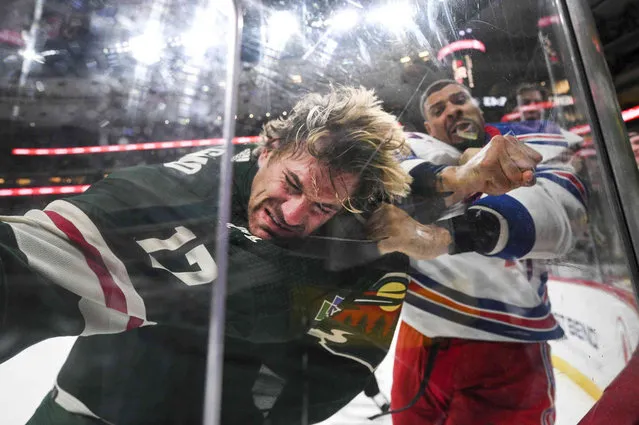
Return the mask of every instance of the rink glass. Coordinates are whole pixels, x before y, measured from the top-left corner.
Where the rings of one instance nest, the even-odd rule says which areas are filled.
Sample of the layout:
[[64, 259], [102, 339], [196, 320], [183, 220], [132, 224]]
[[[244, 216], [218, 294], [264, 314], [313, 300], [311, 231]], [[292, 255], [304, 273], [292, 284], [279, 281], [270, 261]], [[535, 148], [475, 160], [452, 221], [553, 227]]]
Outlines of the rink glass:
[[[432, 81], [450, 77], [471, 88], [474, 101], [482, 109], [487, 123], [519, 121], [521, 116], [515, 90], [520, 83], [534, 83], [548, 95], [537, 107], [545, 118], [575, 136], [568, 159], [587, 189], [588, 223], [569, 254], [546, 262], [550, 271], [547, 288], [555, 316], [566, 336], [551, 343], [557, 395], [557, 425], [576, 424], [628, 361], [639, 340], [639, 318], [634, 291], [638, 275], [639, 229], [633, 215], [639, 203], [636, 166], [587, 4], [583, 2], [529, 0], [502, 2], [477, 0], [334, 2], [290, 1], [243, 2], [111, 1], [16, 0], [2, 5], [0, 34], [0, 117], [4, 139], [0, 173], [1, 215], [16, 215], [82, 191], [114, 171], [135, 165], [168, 163], [204, 147], [224, 145], [224, 129], [234, 132], [236, 146], [255, 142], [262, 125], [272, 118], [285, 118], [299, 97], [311, 91], [323, 92], [336, 85], [364, 86], [375, 90], [386, 110], [396, 115], [406, 131], [424, 132], [420, 96]], [[67, 337], [45, 341], [0, 366], [0, 418], [4, 424], [24, 424], [52, 386], [75, 338]], [[276, 364], [283, 358], [300, 364], [295, 369], [298, 391], [286, 399], [294, 423], [313, 423], [309, 411], [315, 378], [303, 348], [285, 355], [275, 344], [266, 356]], [[383, 396], [389, 397], [393, 352], [389, 345], [396, 323], [361, 322], [360, 332], [389, 353], [377, 374]], [[257, 408], [267, 413], [275, 405], [287, 378], [264, 364], [249, 391]], [[374, 401], [361, 394], [325, 424], [368, 423], [367, 418], [380, 412]], [[209, 358], [209, 374], [189, 388], [207, 399], [210, 422], [220, 402], [215, 365], [226, 358], [219, 352]], [[333, 315], [339, 310], [336, 300], [313, 287], [290, 296], [294, 305]], [[236, 26], [233, 7], [242, 19], [238, 67], [234, 63], [233, 30]], [[322, 385], [339, 387], [344, 377], [327, 366]], [[309, 331], [310, 336], [338, 351], [324, 333]], [[178, 380], [166, 366], [157, 376]], [[221, 391], [234, 391], [232, 380], [224, 380]], [[349, 319], [375, 321], [372, 312]], [[304, 320], [295, 311], [291, 311], [291, 323]], [[227, 261], [217, 253], [218, 268]], [[206, 352], [201, 352], [199, 361], [206, 362]], [[379, 422], [391, 423], [388, 415]], [[225, 212], [230, 205], [218, 205]]]

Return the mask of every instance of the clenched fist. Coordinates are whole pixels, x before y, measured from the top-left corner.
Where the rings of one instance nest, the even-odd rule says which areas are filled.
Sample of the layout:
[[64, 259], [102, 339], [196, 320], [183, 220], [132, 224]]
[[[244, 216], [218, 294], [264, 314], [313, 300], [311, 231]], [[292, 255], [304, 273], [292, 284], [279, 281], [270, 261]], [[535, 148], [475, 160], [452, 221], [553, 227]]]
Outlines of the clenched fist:
[[440, 255], [448, 253], [449, 246], [452, 242], [452, 238], [448, 230], [434, 225], [424, 225], [419, 223], [398, 207], [390, 204], [383, 204], [372, 214], [367, 223], [367, 232], [369, 238], [378, 242], [378, 249], [382, 255], [394, 252], [400, 252], [413, 258], [425, 260], [434, 258]]
[[534, 170], [537, 164], [542, 160], [542, 156], [537, 152], [512, 136], [495, 136], [488, 144], [472, 156], [466, 155], [462, 160], [462, 165], [444, 170], [447, 175], [448, 186], [452, 192], [462, 192], [468, 194], [478, 192], [494, 195], [500, 195], [523, 186], [535, 185]]

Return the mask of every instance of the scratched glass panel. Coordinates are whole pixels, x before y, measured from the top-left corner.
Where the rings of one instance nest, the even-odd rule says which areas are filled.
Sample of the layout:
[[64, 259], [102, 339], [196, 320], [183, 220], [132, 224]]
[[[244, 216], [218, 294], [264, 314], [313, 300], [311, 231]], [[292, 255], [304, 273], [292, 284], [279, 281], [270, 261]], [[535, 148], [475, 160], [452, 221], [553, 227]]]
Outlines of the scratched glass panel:
[[[629, 359], [639, 338], [639, 322], [627, 269], [624, 251], [603, 186], [602, 174], [586, 118], [587, 104], [574, 75], [575, 57], [570, 56], [556, 2], [426, 1], [416, 2], [272, 3], [254, 12], [247, 6], [246, 23], [260, 22], [260, 28], [244, 44], [261, 46], [256, 66], [247, 65], [239, 88], [251, 93], [251, 101], [239, 105], [238, 124], [264, 122], [268, 114], [287, 112], [303, 92], [327, 91], [331, 85], [361, 85], [375, 90], [387, 111], [395, 114], [410, 138], [414, 156], [440, 164], [457, 165], [456, 158], [467, 149], [481, 147], [497, 134], [512, 135], [542, 154], [536, 186], [505, 194], [505, 199], [487, 198], [467, 201], [465, 209], [490, 208], [511, 225], [505, 245], [492, 245], [490, 261], [475, 252], [439, 257], [430, 261], [412, 261], [406, 291], [402, 312], [404, 320], [427, 338], [409, 332], [400, 339], [401, 353], [393, 346], [375, 373], [377, 386], [364, 378], [355, 386], [357, 364], [348, 375], [339, 368], [344, 359], [331, 359], [332, 372], [318, 377], [312, 364], [313, 343], [308, 341], [296, 362], [306, 368], [305, 382], [298, 384], [294, 378], [265, 367], [264, 384], [254, 387], [273, 423], [336, 423], [368, 423], [370, 416], [383, 423], [437, 423], [447, 417], [463, 423], [512, 423], [527, 415], [543, 423], [576, 424]], [[362, 339], [385, 348], [390, 340], [373, 338], [379, 331], [371, 306], [382, 305], [388, 293], [378, 288], [375, 301], [355, 297], [356, 314], [342, 305], [347, 296], [324, 295], [314, 307], [310, 333], [329, 353], [366, 366], [375, 366], [364, 353]], [[475, 389], [477, 384], [505, 389], [504, 381], [514, 386], [507, 402], [513, 411], [494, 410], [494, 395]], [[503, 350], [514, 346], [527, 361], [505, 366]], [[475, 109], [456, 108], [450, 95], [460, 91], [467, 93]], [[432, 83], [446, 77], [465, 87], [443, 85], [422, 97]], [[432, 337], [438, 345], [432, 372], [426, 366]], [[459, 388], [468, 388], [469, 397], [486, 398], [486, 404], [474, 405]], [[464, 368], [460, 355], [466, 351], [475, 360]], [[329, 416], [359, 389], [363, 390], [333, 416]], [[417, 133], [426, 134], [454, 148], [450, 157], [448, 147]], [[444, 100], [445, 111], [427, 110]], [[242, 135], [257, 134], [258, 128], [246, 129]], [[323, 410], [314, 402], [325, 396]], [[292, 385], [297, 399], [285, 391]], [[269, 389], [279, 394], [267, 398]]]
[[[588, 102], [574, 70], [578, 59], [566, 39], [559, 1], [426, 0], [362, 1], [269, 0], [239, 3], [243, 23], [236, 88], [226, 78], [233, 54], [229, 2], [150, 0], [108, 1], [15, 0], [2, 5], [0, 36], [0, 112], [4, 140], [0, 171], [0, 318], [0, 418], [3, 423], [203, 424], [205, 408], [219, 413], [220, 424], [404, 424], [425, 423], [486, 424], [515, 423], [576, 424], [629, 360], [639, 339], [639, 320], [622, 243], [588, 123]], [[534, 185], [484, 194], [500, 170], [461, 183], [444, 176], [468, 170], [477, 156], [505, 142], [502, 136], [513, 136], [511, 147], [527, 146], [538, 153]], [[222, 268], [215, 245], [222, 211], [228, 211], [228, 292], [221, 361], [222, 377], [207, 370], [211, 290]], [[220, 206], [224, 126], [234, 127], [231, 202]], [[405, 215], [383, 217], [384, 238], [371, 231], [375, 211], [388, 203]], [[382, 257], [383, 247], [403, 228], [401, 244]], [[231, 90], [237, 103], [235, 112], [225, 113], [225, 96]], [[408, 183], [406, 172], [413, 177], [409, 195], [396, 188]], [[219, 382], [222, 393], [204, 391]]]
[[[2, 3], [0, 15], [0, 115], [3, 143], [0, 164], [0, 205], [2, 225], [0, 366], [0, 420], [3, 424], [96, 422], [107, 423], [198, 423], [202, 417], [211, 285], [219, 273], [215, 250], [219, 191], [223, 153], [222, 128], [226, 117], [224, 107], [231, 30], [235, 25], [230, 2], [187, 1], [93, 1], [19, 0]], [[192, 377], [186, 364], [202, 368], [195, 381], [179, 384]], [[155, 409], [166, 401], [166, 409]]]

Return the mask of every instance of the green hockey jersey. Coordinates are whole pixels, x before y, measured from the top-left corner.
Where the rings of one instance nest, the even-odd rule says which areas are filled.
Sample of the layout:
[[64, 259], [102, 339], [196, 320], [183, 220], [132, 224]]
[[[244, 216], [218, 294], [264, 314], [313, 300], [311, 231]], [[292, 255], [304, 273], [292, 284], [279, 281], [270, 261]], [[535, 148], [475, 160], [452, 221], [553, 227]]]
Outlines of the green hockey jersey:
[[[11, 357], [24, 348], [48, 337], [66, 335], [80, 336], [60, 374], [53, 394], [56, 403], [67, 411], [117, 424], [193, 424], [201, 422], [211, 290], [218, 274], [215, 259], [220, 148], [208, 148], [167, 164], [134, 167], [114, 173], [81, 195], [57, 201], [19, 217], [2, 217], [0, 227], [0, 318], [0, 360]], [[223, 423], [259, 423], [268, 409], [272, 424], [301, 418], [303, 387], [307, 406], [318, 406], [313, 420], [320, 420], [360, 392], [372, 369], [382, 360], [391, 341], [407, 282], [407, 261], [382, 261], [338, 271], [327, 268], [323, 256], [310, 256], [252, 236], [247, 229], [247, 205], [256, 166], [248, 147], [235, 155], [228, 256], [229, 260]], [[255, 402], [255, 383], [269, 381], [263, 377], [276, 376], [280, 383], [265, 391], [271, 399], [267, 410]]]

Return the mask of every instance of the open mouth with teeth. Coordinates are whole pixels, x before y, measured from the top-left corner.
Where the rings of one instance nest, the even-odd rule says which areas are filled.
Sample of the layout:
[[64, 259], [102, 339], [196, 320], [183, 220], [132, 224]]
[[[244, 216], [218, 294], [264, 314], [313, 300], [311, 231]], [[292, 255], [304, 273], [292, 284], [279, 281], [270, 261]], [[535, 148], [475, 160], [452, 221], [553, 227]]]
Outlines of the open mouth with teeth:
[[282, 223], [272, 212], [265, 208], [264, 211], [269, 218], [271, 231], [277, 234], [284, 235], [294, 234], [294, 230], [287, 226]]
[[456, 123], [451, 129], [451, 135], [455, 135], [463, 140], [476, 140], [479, 136], [479, 129], [477, 125], [473, 122], [464, 120]]

